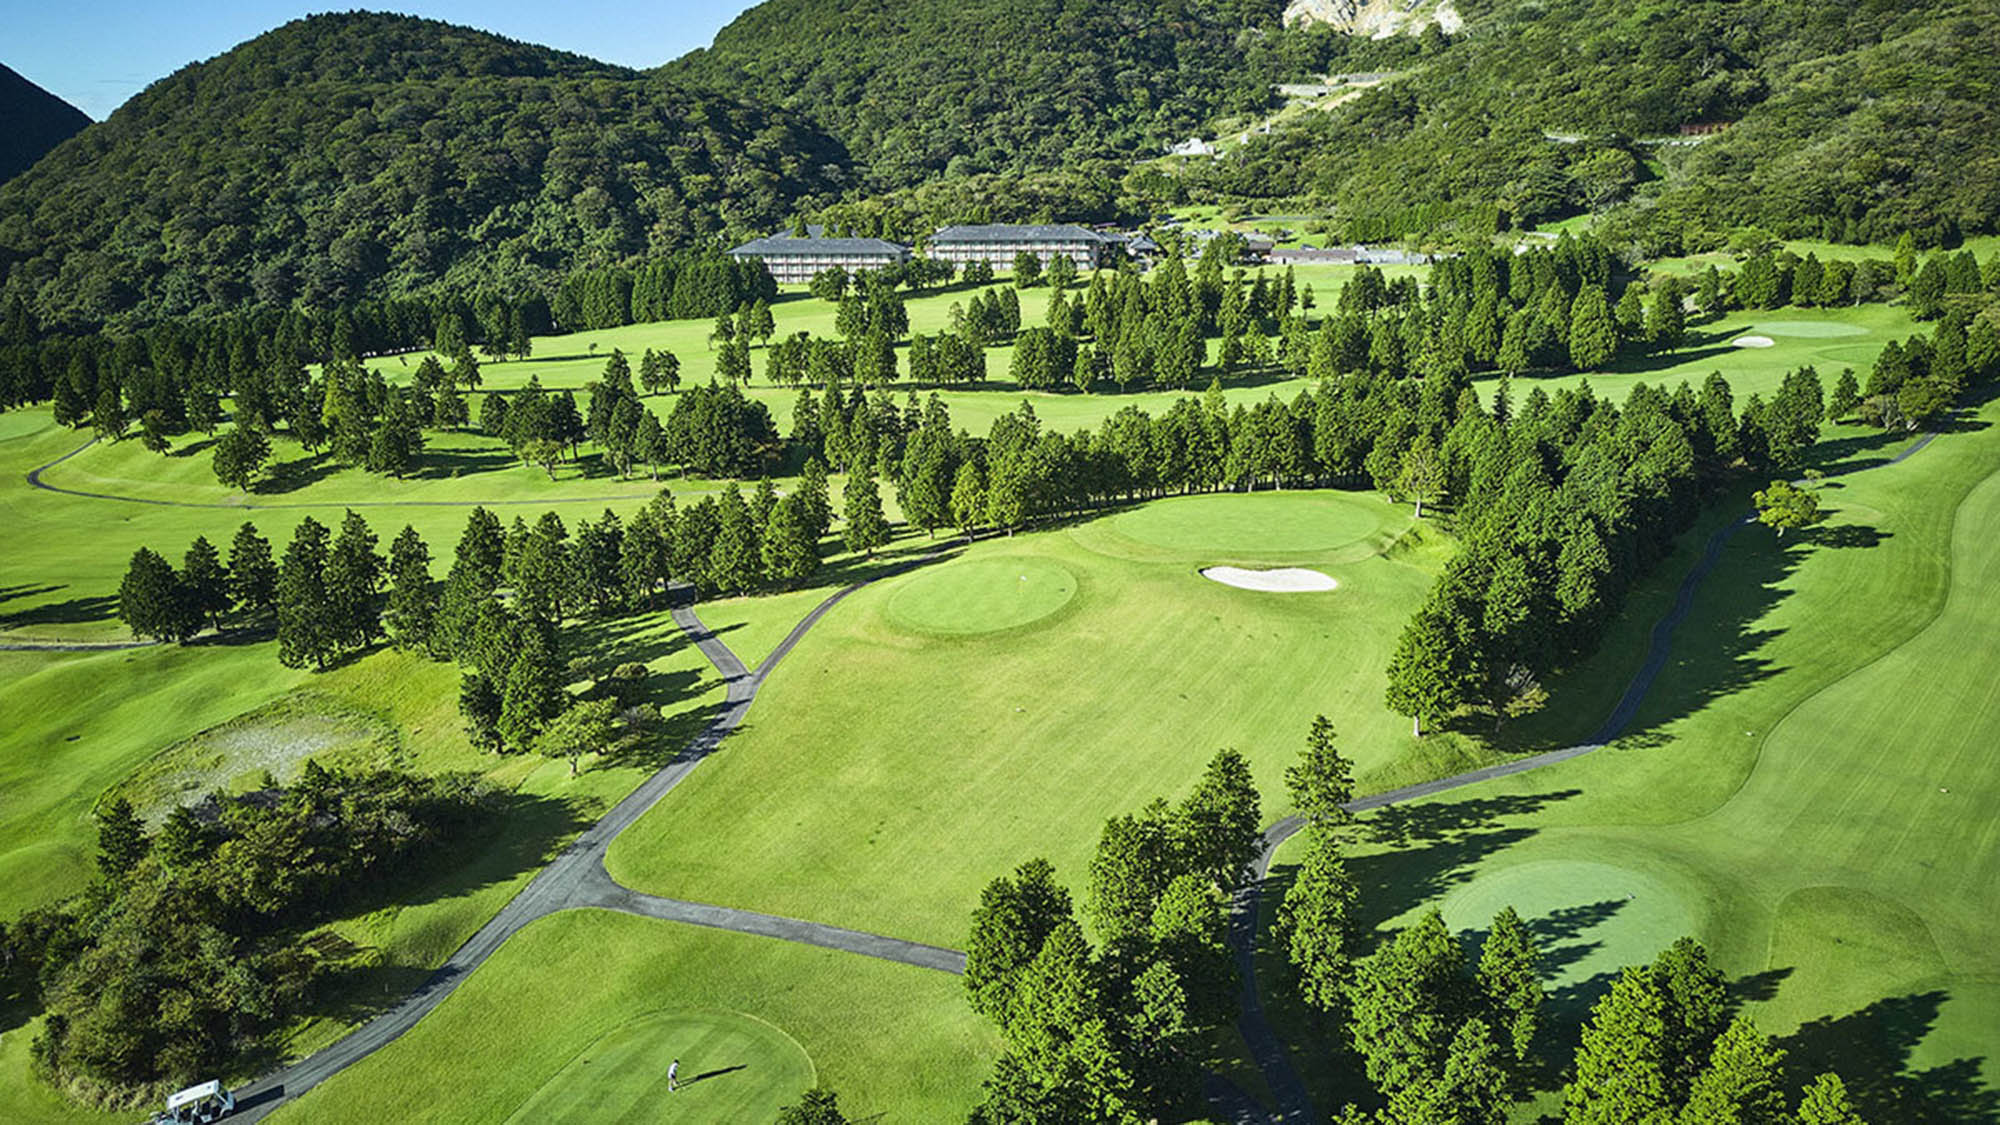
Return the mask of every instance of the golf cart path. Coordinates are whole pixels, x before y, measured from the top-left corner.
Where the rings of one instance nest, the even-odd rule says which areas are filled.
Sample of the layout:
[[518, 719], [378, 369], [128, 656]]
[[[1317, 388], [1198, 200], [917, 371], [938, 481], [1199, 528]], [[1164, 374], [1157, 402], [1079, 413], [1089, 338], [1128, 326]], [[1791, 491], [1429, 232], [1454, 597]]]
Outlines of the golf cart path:
[[[940, 549], [838, 590], [813, 608], [753, 671], [702, 623], [686, 598], [676, 604], [671, 616], [722, 676], [726, 685], [723, 708], [672, 762], [647, 779], [567, 847], [405, 1000], [318, 1052], [240, 1089], [238, 1117], [251, 1122], [393, 1041], [420, 1021], [511, 936], [535, 920], [567, 909], [598, 908], [808, 944], [956, 974], [964, 970], [963, 952], [797, 919], [649, 895], [621, 886], [607, 874], [603, 860], [610, 843], [690, 774], [742, 721], [769, 673], [832, 608], [859, 589], [943, 557]], [[1278, 1104], [1276, 1115], [1267, 1114], [1224, 1077], [1209, 1074], [1203, 1093], [1227, 1121], [1304, 1123], [1319, 1120], [1285, 1050], [1264, 1016], [1254, 969], [1257, 890], [1278, 847], [1302, 826], [1297, 818], [1285, 818], [1267, 829], [1259, 857], [1232, 904], [1231, 938], [1239, 968], [1242, 1004], [1239, 1027]], [[1346, 806], [1355, 813], [1385, 807], [1561, 762], [1601, 748], [1629, 723], [1666, 662], [1674, 630], [1690, 611], [1695, 590], [1716, 564], [1728, 540], [1752, 519], [1746, 516], [1717, 531], [1679, 589], [1673, 608], [1653, 629], [1647, 659], [1597, 734], [1585, 743], [1357, 799]], [[1926, 434], [1885, 464], [1897, 464], [1932, 441]], [[39, 481], [37, 469], [29, 483], [61, 492]]]
[[[1728, 542], [1756, 520], [1753, 512], [1730, 522], [1711, 535], [1699, 559], [1682, 580], [1670, 609], [1651, 629], [1646, 657], [1613, 709], [1594, 734], [1584, 743], [1515, 759], [1479, 769], [1358, 798], [1342, 806], [1357, 814], [1552, 765], [1605, 748], [1629, 726], [1670, 658], [1674, 634], [1691, 611], [1700, 586], [1717, 565]], [[1279, 1105], [1275, 1120], [1291, 1125], [1307, 1125], [1325, 1120], [1312, 1104], [1288, 1052], [1264, 1014], [1255, 968], [1259, 891], [1278, 848], [1305, 826], [1301, 817], [1283, 817], [1264, 832], [1261, 852], [1232, 902], [1230, 937], [1239, 972], [1241, 1011], [1237, 1027]], [[1896, 465], [1930, 444], [1937, 434], [1927, 432], [1890, 459], [1858, 467], [1840, 475]]]
[[812, 609], [753, 671], [699, 620], [683, 587], [671, 616], [726, 681], [722, 708], [671, 763], [649, 777], [567, 847], [405, 999], [336, 1042], [237, 1091], [240, 1120], [254, 1121], [397, 1039], [443, 1001], [513, 935], [534, 921], [565, 910], [596, 908], [786, 940], [953, 973], [963, 972], [963, 952], [818, 923], [644, 894], [619, 885], [607, 872], [603, 861], [610, 843], [674, 788], [742, 722], [765, 679], [783, 657], [840, 601], [867, 585], [943, 557], [943, 550], [916, 558], [837, 591]]

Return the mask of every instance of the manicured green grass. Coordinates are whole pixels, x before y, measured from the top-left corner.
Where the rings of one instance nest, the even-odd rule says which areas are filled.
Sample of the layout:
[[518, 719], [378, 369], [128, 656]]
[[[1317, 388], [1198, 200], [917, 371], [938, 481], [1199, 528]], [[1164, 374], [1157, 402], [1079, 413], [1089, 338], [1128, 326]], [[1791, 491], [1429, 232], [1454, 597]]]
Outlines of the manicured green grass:
[[[511, 940], [434, 1013], [388, 1047], [318, 1087], [274, 1116], [278, 1122], [498, 1122], [531, 1110], [559, 1108], [575, 1120], [767, 1121], [770, 1113], [712, 1112], [756, 1082], [759, 1097], [789, 1100], [802, 1090], [801, 1073], [837, 1090], [851, 1119], [923, 1122], [961, 1119], [998, 1050], [994, 1034], [968, 1009], [958, 977], [828, 950], [590, 910], [564, 913], [538, 922]], [[683, 1079], [742, 1063], [748, 1068], [707, 1078], [680, 1094], [641, 1100], [677, 1050]], [[605, 1075], [595, 1053], [620, 1044], [621, 1031], [650, 1016], [648, 1042], [626, 1042], [638, 1055], [632, 1065]], [[758, 1024], [771, 1030], [754, 1047], [702, 1049], [715, 1021], [708, 1013], [727, 1013], [725, 1026], [742, 1035]], [[640, 1111], [630, 1118], [613, 1117], [611, 1107], [630, 1104]], [[797, 1057], [776, 1049], [786, 1039], [796, 1044]]]
[[[1408, 744], [1404, 721], [1383, 709], [1383, 669], [1400, 624], [1428, 590], [1440, 550], [1421, 546], [1390, 557], [1351, 546], [1304, 557], [1341, 581], [1337, 593], [1311, 598], [1237, 590], [1200, 578], [1185, 549], [1159, 549], [1122, 534], [1116, 512], [1069, 528], [978, 542], [951, 559], [866, 589], [843, 602], [770, 676], [744, 727], [710, 763], [613, 845], [608, 866], [624, 883], [659, 893], [736, 905], [950, 945], [960, 942], [981, 886], [1025, 859], [1044, 854], [1078, 887], [1105, 818], [1190, 786], [1216, 748], [1233, 744], [1250, 757], [1269, 813], [1282, 811], [1281, 768], [1291, 760], [1313, 715], [1324, 711], [1359, 747], [1363, 771], [1391, 768]], [[956, 582], [973, 599], [1035, 566], [1055, 566], [1075, 576], [1076, 594], [1060, 612], [1008, 631], [953, 638], [910, 629], [898, 617], [903, 600], [945, 601]], [[1199, 562], [1265, 563], [1282, 520], [1330, 503], [1360, 507], [1367, 519], [1347, 528], [1409, 526], [1407, 510], [1373, 497], [1300, 492], [1227, 498], [1270, 514], [1262, 533], [1235, 544], [1214, 529]], [[1199, 498], [1155, 505], [1199, 514], [1209, 503]]]
[[[812, 1086], [815, 1070], [802, 1048], [776, 1027], [739, 1013], [720, 1011], [669, 1011], [634, 1018], [597, 1038], [504, 1120], [523, 1123], [561, 1122], [576, 1125], [608, 1121], [766, 1121]], [[670, 1086], [669, 1067], [680, 1061], [677, 1080]]]
[[886, 605], [887, 619], [915, 633], [966, 636], [1021, 627], [1055, 614], [1071, 602], [1077, 593], [1078, 577], [1064, 565], [1050, 558], [1031, 556], [982, 557], [961, 560], [957, 565], [932, 569], [903, 581]]
[[[1781, 540], [1754, 526], [1732, 540], [1677, 636], [1675, 654], [1629, 733], [1610, 749], [1567, 764], [1449, 794], [1373, 821], [1380, 831], [1355, 857], [1369, 920], [1400, 924], [1436, 902], [1455, 925], [1478, 928], [1496, 907], [1511, 901], [1541, 930], [1551, 950], [1562, 1009], [1577, 1013], [1607, 985], [1610, 966], [1648, 959], [1678, 924], [1702, 939], [1741, 986], [1759, 1025], [1791, 1050], [1801, 1071], [1831, 1067], [1845, 1074], [1871, 1120], [1990, 1120], [2000, 1065], [2000, 975], [1992, 961], [1992, 903], [2000, 899], [2000, 756], [2000, 693], [1991, 674], [2000, 609], [2000, 565], [1986, 544], [2000, 508], [2000, 405], [1985, 406], [1967, 429], [1945, 435], [1904, 463], [1831, 481], [1822, 494], [1833, 515], [1821, 530]], [[1329, 1102], [1342, 1095], [1341, 1078], [1320, 1053], [1299, 1056]], [[1614, 680], [1633, 663], [1630, 650], [1606, 652], [1576, 676]], [[1850, 465], [1883, 457], [1893, 445], [1865, 439], [1832, 452]], [[1645, 623], [1635, 615], [1621, 624], [1612, 646], [1637, 644]]]

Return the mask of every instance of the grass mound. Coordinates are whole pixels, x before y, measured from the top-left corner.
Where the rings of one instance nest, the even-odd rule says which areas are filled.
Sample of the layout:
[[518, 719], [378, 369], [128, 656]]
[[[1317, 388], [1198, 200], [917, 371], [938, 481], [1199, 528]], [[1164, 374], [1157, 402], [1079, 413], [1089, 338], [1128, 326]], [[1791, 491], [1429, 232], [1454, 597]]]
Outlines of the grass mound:
[[[627, 1021], [596, 1039], [505, 1119], [511, 1125], [531, 1123], [642, 1122], [677, 1120], [766, 1121], [813, 1083], [815, 1072], [803, 1049], [775, 1026], [739, 1013], [720, 1011], [660, 1012]], [[679, 1090], [668, 1091], [668, 1066], [679, 1058]]]
[[1067, 567], [1049, 558], [1027, 555], [961, 559], [921, 572], [900, 586], [885, 607], [892, 622], [917, 633], [950, 636], [973, 635], [1017, 628], [1045, 619], [1070, 603], [1078, 591], [1078, 579]]

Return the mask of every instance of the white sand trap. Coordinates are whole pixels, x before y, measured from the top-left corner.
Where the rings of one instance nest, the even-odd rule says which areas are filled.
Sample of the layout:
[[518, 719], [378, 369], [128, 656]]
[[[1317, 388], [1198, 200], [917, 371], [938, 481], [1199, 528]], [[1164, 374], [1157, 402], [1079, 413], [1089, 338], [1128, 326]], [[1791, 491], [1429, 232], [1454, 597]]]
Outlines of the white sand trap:
[[1199, 572], [1209, 579], [1234, 587], [1265, 592], [1320, 592], [1336, 589], [1336, 579], [1317, 571], [1303, 568], [1283, 568], [1263, 570], [1251, 570], [1228, 566], [1217, 566], [1203, 569]]
[[1770, 337], [1761, 335], [1745, 335], [1731, 341], [1732, 345], [1741, 348], [1768, 348], [1774, 346], [1774, 342]]

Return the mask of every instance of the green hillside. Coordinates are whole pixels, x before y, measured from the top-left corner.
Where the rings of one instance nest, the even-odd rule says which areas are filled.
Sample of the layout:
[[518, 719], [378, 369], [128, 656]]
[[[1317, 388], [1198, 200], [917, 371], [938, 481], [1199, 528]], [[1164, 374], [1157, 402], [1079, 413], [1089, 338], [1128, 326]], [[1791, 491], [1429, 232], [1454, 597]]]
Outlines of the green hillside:
[[1089, 160], [1121, 160], [1187, 134], [1217, 113], [1261, 106], [1270, 98], [1262, 38], [1275, 30], [1283, 4], [1277, 0], [1198, 0], [1169, 4], [1130, 0], [767, 0], [719, 31], [713, 46], [662, 68], [667, 73], [749, 96], [773, 97], [823, 123], [867, 163], [874, 183], [887, 188], [909, 187], [945, 175], [1058, 170]]
[[448, 284], [458, 291], [544, 282], [554, 272], [673, 250], [719, 232], [767, 228], [793, 211], [799, 199], [839, 189], [847, 158], [839, 145], [787, 115], [590, 60], [438, 22], [352, 12], [301, 19], [161, 80], [0, 189], [0, 267], [7, 295], [30, 300], [46, 324], [183, 314], [240, 303], [329, 305]]
[[[1153, 190], [1252, 201], [1305, 196], [1333, 207], [1339, 234], [1364, 240], [1454, 230], [1472, 236], [1587, 211], [1618, 210], [1616, 229], [1655, 250], [1711, 244], [1732, 225], [1759, 224], [1781, 235], [1855, 241], [1890, 240], [1906, 230], [1933, 244], [1996, 228], [2000, 199], [1993, 187], [2000, 149], [1989, 119], [2000, 68], [2000, 26], [1986, 2], [1817, 4], [1798, 0], [1634, 4], [1589, 0], [1487, 0], [1462, 6], [1469, 21], [1458, 36], [1407, 40], [1398, 77], [1325, 112], [1287, 115], [1269, 136], [1253, 135], [1226, 160], [1192, 163], [1176, 181]], [[1683, 127], [1722, 128], [1690, 144]]]
[[24, 171], [51, 149], [90, 124], [90, 120], [85, 114], [4, 65], [0, 63], [0, 182], [4, 182]]

